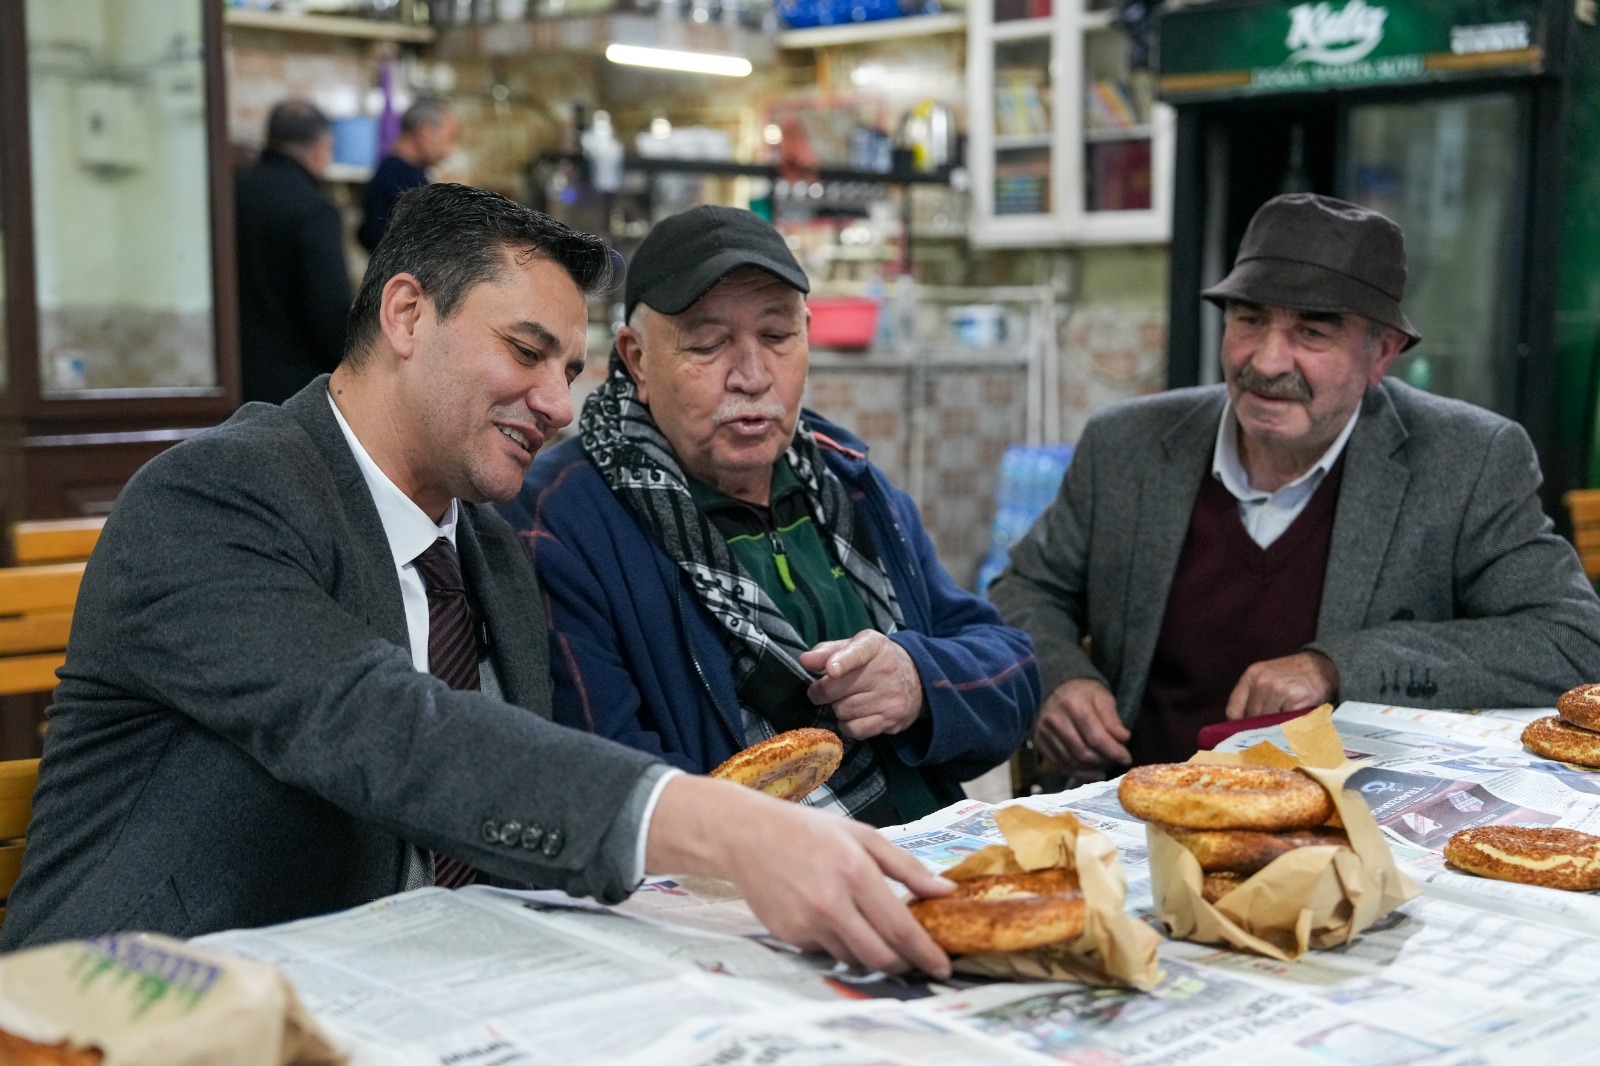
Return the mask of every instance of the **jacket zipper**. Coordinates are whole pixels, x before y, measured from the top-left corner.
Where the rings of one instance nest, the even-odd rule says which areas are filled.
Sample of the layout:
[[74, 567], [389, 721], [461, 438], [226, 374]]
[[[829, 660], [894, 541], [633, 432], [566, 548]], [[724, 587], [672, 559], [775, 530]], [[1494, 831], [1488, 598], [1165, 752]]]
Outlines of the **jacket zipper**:
[[713, 706], [735, 739], [735, 744], [743, 746], [743, 729], [737, 726], [730, 720], [727, 712], [718, 699], [708, 680], [696, 653], [690, 633], [689, 620], [684, 613], [682, 579], [675, 582], [675, 599], [690, 661], [699, 680]]
[[779, 577], [787, 591], [792, 593], [798, 590], [792, 576], [784, 544], [775, 523], [769, 523], [769, 533], [775, 566]]

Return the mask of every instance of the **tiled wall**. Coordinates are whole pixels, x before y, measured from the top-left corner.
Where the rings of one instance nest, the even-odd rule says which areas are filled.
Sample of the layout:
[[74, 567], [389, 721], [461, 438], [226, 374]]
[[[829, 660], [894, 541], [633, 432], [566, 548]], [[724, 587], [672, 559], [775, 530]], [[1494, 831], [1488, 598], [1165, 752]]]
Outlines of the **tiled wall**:
[[209, 311], [188, 312], [169, 309], [142, 309], [119, 304], [41, 308], [39, 320], [40, 347], [45, 356], [41, 369], [42, 385], [46, 390], [215, 386], [213, 318]]

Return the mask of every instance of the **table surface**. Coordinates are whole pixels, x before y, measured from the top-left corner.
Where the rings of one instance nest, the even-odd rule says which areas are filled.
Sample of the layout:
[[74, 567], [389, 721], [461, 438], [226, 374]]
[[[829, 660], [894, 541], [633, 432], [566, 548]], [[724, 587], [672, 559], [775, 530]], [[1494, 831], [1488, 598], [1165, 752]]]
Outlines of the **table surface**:
[[[1536, 758], [1517, 739], [1525, 722], [1550, 711], [1443, 712], [1347, 703], [1333, 718], [1347, 755], [1361, 766], [1347, 783], [1367, 798], [1400, 867], [1423, 891], [1344, 945], [1285, 963], [1210, 945], [1163, 941], [1160, 981], [1148, 991], [1074, 984], [955, 981], [943, 985], [849, 973], [818, 958], [772, 948], [742, 900], [722, 884], [655, 878], [618, 909], [544, 893], [424, 889], [323, 918], [268, 929], [230, 931], [200, 941], [279, 964], [319, 1019], [354, 1050], [354, 1063], [590, 1062], [830, 1064], [1070, 1062], [1090, 1066], [1263, 1062], [1354, 1065], [1600, 1062], [1600, 897], [1476, 879], [1447, 868], [1438, 851], [1451, 832], [1470, 824], [1519, 821], [1600, 831], [1600, 774]], [[1128, 882], [1126, 910], [1154, 925], [1145, 829], [1116, 804], [1114, 781], [1016, 802], [1048, 814], [1069, 811], [1114, 841]], [[970, 800], [885, 834], [933, 868], [945, 868], [1000, 838], [991, 804]], [[1227, 738], [1232, 751], [1283, 733], [1274, 727]]]

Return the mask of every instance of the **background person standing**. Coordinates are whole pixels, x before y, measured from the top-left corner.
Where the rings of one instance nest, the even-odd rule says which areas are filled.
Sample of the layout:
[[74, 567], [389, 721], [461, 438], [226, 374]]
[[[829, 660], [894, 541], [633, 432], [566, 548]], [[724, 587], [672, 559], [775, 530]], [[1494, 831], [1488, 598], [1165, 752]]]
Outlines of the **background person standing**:
[[421, 100], [409, 107], [401, 117], [401, 131], [365, 188], [363, 195], [364, 218], [358, 232], [358, 239], [369, 252], [374, 249], [388, 227], [396, 201], [403, 192], [430, 184], [427, 169], [445, 159], [454, 149], [458, 126], [453, 114], [445, 103], [435, 100]]
[[332, 157], [332, 134], [329, 119], [310, 101], [292, 99], [278, 103], [269, 115], [265, 148], [257, 162], [238, 177], [235, 197], [243, 400], [281, 403], [319, 374], [331, 371], [341, 360], [351, 295], [339, 213], [321, 187], [320, 178]]

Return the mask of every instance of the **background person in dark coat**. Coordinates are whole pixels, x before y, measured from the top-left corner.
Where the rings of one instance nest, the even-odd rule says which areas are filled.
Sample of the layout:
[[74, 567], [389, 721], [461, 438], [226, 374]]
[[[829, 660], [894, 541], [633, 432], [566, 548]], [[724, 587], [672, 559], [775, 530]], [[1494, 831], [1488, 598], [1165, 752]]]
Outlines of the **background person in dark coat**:
[[287, 100], [274, 107], [268, 119], [266, 146], [259, 160], [239, 177], [236, 188], [237, 244], [243, 399], [280, 403], [320, 374], [331, 371], [340, 361], [351, 296], [338, 210], [324, 193], [319, 178], [332, 156], [331, 123], [316, 106], [305, 100]]
[[458, 124], [446, 103], [434, 100], [420, 100], [402, 114], [400, 132], [363, 191], [364, 218], [357, 235], [361, 243], [369, 252], [374, 249], [389, 225], [397, 199], [405, 192], [429, 184], [427, 168], [440, 162], [453, 151]]

